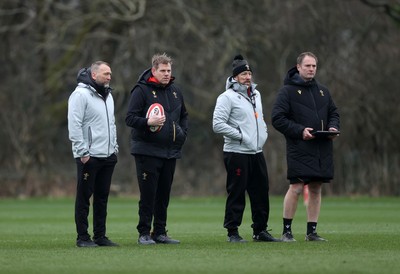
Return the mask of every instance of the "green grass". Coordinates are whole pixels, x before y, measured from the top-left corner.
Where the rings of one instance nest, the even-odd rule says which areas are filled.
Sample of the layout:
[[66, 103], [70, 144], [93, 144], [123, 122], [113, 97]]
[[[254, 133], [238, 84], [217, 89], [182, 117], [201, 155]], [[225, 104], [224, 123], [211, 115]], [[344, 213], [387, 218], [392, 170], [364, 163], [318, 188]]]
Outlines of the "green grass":
[[[293, 232], [298, 242], [293, 243], [261, 243], [231, 244], [226, 242], [226, 234], [222, 226], [224, 207], [224, 198], [173, 198], [170, 203], [168, 229], [171, 236], [182, 241], [181, 245], [171, 245], [141, 246], [137, 245], [137, 198], [111, 198], [109, 204], [107, 235], [122, 246], [115, 248], [104, 248], [84, 249], [75, 247], [75, 227], [73, 219], [73, 199], [52, 199], [0, 200], [0, 273], [171, 273], [340, 273], [397, 273], [400, 266], [400, 242], [399, 238], [400, 226], [400, 198], [359, 198], [324, 198], [318, 227], [319, 233], [330, 241], [324, 243], [304, 242], [305, 227], [305, 208], [300, 203], [293, 225]], [[282, 197], [272, 197], [269, 228], [274, 236], [278, 236], [281, 232]], [[248, 203], [240, 233], [245, 238], [251, 241], [250, 215]]]

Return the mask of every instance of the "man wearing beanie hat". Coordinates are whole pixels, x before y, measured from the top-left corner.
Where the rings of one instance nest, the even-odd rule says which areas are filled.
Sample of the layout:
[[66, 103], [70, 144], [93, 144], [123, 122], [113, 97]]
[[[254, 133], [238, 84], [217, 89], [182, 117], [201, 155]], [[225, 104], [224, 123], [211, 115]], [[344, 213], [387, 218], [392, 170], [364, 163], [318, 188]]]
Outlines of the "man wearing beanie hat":
[[240, 55], [236, 55], [234, 59], [232, 65], [233, 69], [232, 73], [232, 77], [234, 78], [239, 74], [244, 71], [252, 71], [247, 61], [243, 59], [244, 58]]
[[273, 242], [280, 241], [272, 236], [267, 232], [267, 225], [269, 217], [269, 185], [267, 168], [262, 148], [268, 138], [267, 126], [264, 120], [260, 93], [256, 88], [256, 84], [252, 82], [252, 70], [248, 63], [241, 55], [236, 55], [232, 64], [232, 75], [227, 78], [225, 91], [218, 97], [213, 115], [213, 131], [224, 136], [223, 158], [227, 173], [226, 189], [228, 194], [226, 202], [224, 226], [228, 233], [228, 241], [233, 243], [240, 242], [246, 242], [239, 234], [238, 228], [241, 224], [245, 207], [246, 190], [250, 199], [252, 215], [253, 241]]

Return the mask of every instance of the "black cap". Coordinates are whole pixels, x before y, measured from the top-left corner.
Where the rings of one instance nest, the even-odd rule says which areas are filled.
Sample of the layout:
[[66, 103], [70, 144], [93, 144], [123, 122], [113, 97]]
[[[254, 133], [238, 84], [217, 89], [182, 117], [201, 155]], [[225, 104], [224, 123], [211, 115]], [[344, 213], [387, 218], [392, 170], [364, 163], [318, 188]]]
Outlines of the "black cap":
[[232, 65], [233, 69], [232, 74], [233, 77], [237, 76], [239, 74], [244, 71], [252, 71], [247, 61], [245, 60], [241, 54], [235, 56]]

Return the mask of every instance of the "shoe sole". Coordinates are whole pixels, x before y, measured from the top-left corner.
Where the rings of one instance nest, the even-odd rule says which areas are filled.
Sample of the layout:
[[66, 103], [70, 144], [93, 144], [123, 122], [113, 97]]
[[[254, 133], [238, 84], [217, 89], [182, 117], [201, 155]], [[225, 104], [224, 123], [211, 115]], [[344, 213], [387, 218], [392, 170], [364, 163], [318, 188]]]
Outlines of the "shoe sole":
[[282, 242], [286, 242], [291, 243], [292, 242], [296, 242], [296, 240], [295, 239], [289, 240], [281, 239]]
[[75, 245], [79, 248], [95, 248], [100, 246], [96, 244], [97, 245]]
[[155, 242], [153, 243], [154, 242], [146, 243], [138, 242], [139, 245], [155, 245], [156, 243]]
[[248, 241], [247, 240], [235, 241], [229, 241], [229, 240], [226, 242], [231, 243], [247, 243]]
[[155, 241], [156, 244], [180, 244], [180, 242], [165, 242]]
[[311, 239], [310, 239], [306, 236], [305, 239], [305, 241], [309, 241], [320, 242], [326, 242], [329, 241], [323, 238]]
[[291, 238], [281, 238], [281, 241], [284, 242], [295, 242], [297, 241], [293, 238], [289, 239]]
[[283, 242], [279, 239], [273, 240], [261, 240], [253, 239], [254, 242]]

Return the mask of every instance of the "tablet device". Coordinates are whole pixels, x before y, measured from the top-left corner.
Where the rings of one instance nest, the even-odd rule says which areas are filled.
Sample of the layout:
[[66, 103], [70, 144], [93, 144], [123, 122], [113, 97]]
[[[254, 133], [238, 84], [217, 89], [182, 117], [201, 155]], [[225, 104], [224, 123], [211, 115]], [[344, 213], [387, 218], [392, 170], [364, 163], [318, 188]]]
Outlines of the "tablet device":
[[328, 131], [316, 130], [318, 131], [313, 131], [310, 133], [316, 137], [325, 137], [339, 135], [340, 133], [340, 131]]

